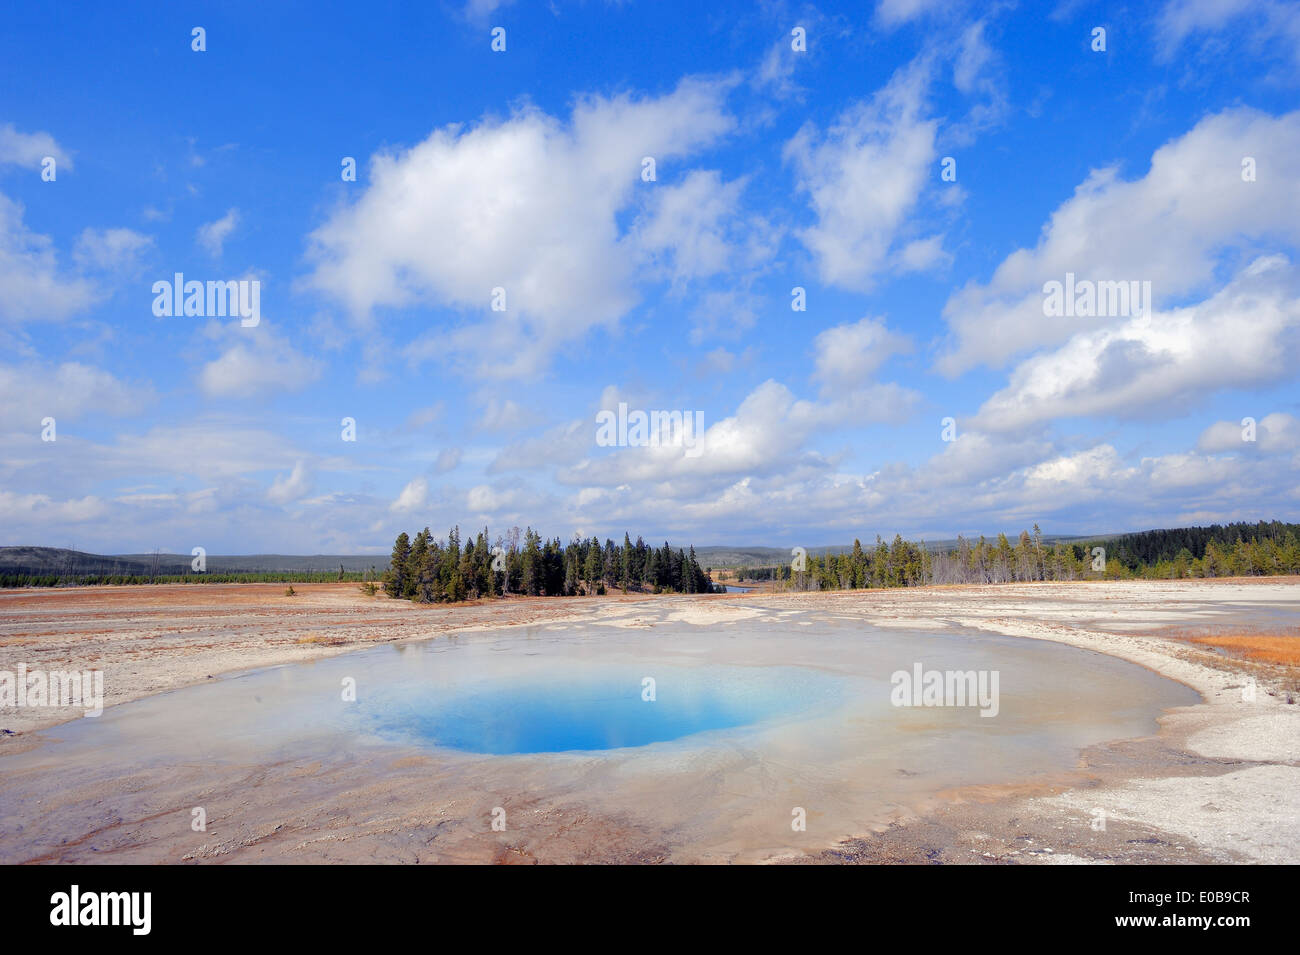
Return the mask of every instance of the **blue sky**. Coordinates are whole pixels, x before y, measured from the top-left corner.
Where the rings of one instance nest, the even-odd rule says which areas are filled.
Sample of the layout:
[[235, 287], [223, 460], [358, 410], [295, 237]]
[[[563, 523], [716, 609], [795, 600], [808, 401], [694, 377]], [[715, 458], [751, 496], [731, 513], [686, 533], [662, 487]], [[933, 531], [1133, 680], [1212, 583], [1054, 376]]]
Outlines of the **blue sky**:
[[[786, 545], [1020, 531], [1036, 522], [1051, 535], [1300, 515], [1300, 483], [1300, 7], [1271, 0], [1179, 0], [1147, 4], [974, 4], [892, 0], [873, 4], [472, 1], [468, 4], [128, 4], [113, 9], [13, 8], [0, 49], [0, 540], [108, 552], [384, 552], [399, 529], [532, 525], [547, 534]], [[153, 314], [153, 284], [180, 272], [189, 280], [260, 282], [260, 321]], [[697, 446], [600, 446], [595, 418], [618, 405], [702, 415]], [[1071, 273], [1084, 282], [1151, 282], [1150, 309], [1067, 317], [1045, 316], [1043, 285]], [[342, 181], [343, 157], [356, 159], [356, 181]], [[791, 310], [793, 288], [805, 289], [806, 311]]]

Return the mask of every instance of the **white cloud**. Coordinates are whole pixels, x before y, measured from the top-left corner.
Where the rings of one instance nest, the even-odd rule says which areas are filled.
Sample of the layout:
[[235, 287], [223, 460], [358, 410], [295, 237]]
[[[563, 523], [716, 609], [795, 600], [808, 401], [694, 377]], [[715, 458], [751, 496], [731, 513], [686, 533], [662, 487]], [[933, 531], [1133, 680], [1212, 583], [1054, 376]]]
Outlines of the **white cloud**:
[[[821, 413], [816, 404], [798, 399], [782, 384], [769, 380], [756, 388], [742, 401], [733, 415], [711, 425], [706, 420], [700, 455], [691, 456], [687, 448], [669, 445], [621, 448], [599, 457], [586, 459], [560, 473], [560, 480], [570, 484], [607, 486], [642, 481], [662, 481], [691, 474], [708, 475], [726, 475], [788, 467]], [[594, 422], [590, 426], [590, 446], [594, 445], [595, 427]]]
[[73, 260], [80, 269], [115, 273], [128, 276], [138, 274], [141, 267], [141, 258], [154, 244], [153, 238], [126, 228], [95, 229], [87, 228], [82, 231], [73, 249]]
[[[695, 447], [666, 443], [657, 446], [623, 447], [558, 470], [557, 480], [570, 485], [613, 487], [626, 484], [687, 481], [681, 488], [715, 486], [746, 476], [788, 474], [799, 468], [825, 469], [823, 456], [805, 449], [809, 439], [822, 431], [880, 421], [898, 421], [910, 414], [917, 395], [894, 384], [865, 384], [823, 403], [798, 398], [785, 385], [770, 379], [753, 389], [740, 403], [733, 415], [711, 424], [705, 416], [703, 438], [696, 438]], [[595, 425], [587, 422], [581, 436], [589, 451], [594, 444]]]
[[[596, 326], [613, 324], [636, 302], [635, 277], [617, 218], [639, 191], [657, 187], [640, 179], [642, 157], [653, 156], [664, 175], [672, 163], [718, 140], [735, 125], [722, 106], [731, 82], [687, 78], [670, 94], [656, 98], [590, 97], [579, 100], [566, 124], [534, 108], [519, 108], [508, 119], [438, 129], [416, 147], [372, 156], [368, 186], [357, 200], [339, 209], [310, 236], [310, 258], [316, 264], [307, 284], [343, 302], [364, 325], [375, 308], [433, 304], [478, 313], [491, 318], [495, 332], [485, 336], [479, 320], [452, 334], [435, 336], [409, 352], [414, 359], [440, 357], [450, 349], [470, 358], [481, 373], [504, 378], [537, 371], [555, 348]], [[506, 290], [506, 312], [488, 312], [494, 287]], [[509, 356], [503, 361], [501, 340], [511, 341]]]
[[679, 186], [656, 185], [649, 214], [638, 226], [636, 238], [640, 247], [661, 263], [661, 267], [674, 283], [711, 276], [728, 270], [736, 253], [728, 230], [736, 215], [740, 195], [745, 185], [743, 178], [725, 184], [717, 171], [693, 170]]
[[428, 481], [422, 477], [413, 478], [403, 489], [398, 497], [392, 504], [390, 509], [396, 513], [408, 513], [425, 507], [428, 501]]
[[212, 257], [217, 258], [221, 257], [225, 242], [239, 224], [240, 216], [238, 208], [230, 208], [222, 218], [202, 225], [197, 231], [196, 240]]
[[[822, 135], [810, 122], [785, 146], [785, 158], [795, 167], [798, 190], [808, 193], [817, 223], [796, 233], [815, 258], [823, 281], [855, 290], [869, 290], [878, 274], [898, 264], [890, 258], [927, 182], [934, 175], [936, 120], [925, 117], [925, 95], [930, 70], [923, 60], [897, 72], [885, 88], [842, 113], [836, 124]], [[919, 260], [913, 253], [908, 261], [913, 267]]]
[[792, 37], [787, 33], [767, 50], [754, 76], [754, 84], [758, 89], [770, 92], [778, 98], [785, 99], [799, 95], [803, 91], [794, 83], [793, 76], [798, 58], [809, 56], [808, 51], [796, 52], [791, 48]]
[[53, 157], [59, 170], [72, 168], [72, 158], [61, 148], [50, 134], [45, 132], [27, 133], [20, 132], [11, 124], [0, 125], [0, 164], [12, 164], [32, 168], [39, 168], [43, 159], [48, 156]]
[[462, 459], [463, 453], [461, 448], [455, 447], [441, 449], [437, 457], [435, 463], [435, 470], [440, 473], [444, 473], [453, 470], [458, 467]]
[[1024, 479], [1027, 488], [1059, 491], [1063, 485], [1074, 490], [1099, 489], [1110, 482], [1116, 474], [1124, 470], [1118, 455], [1111, 445], [1100, 445], [1089, 449], [1072, 454], [1056, 457], [1026, 469]]
[[463, 10], [463, 14], [467, 20], [477, 23], [485, 22], [487, 17], [496, 11], [512, 4], [515, 0], [466, 0]]
[[309, 459], [286, 436], [208, 416], [198, 418], [181, 426], [156, 426], [141, 434], [121, 433], [109, 443], [101, 443], [82, 437], [74, 430], [59, 429], [57, 442], [46, 444], [39, 439], [39, 421], [4, 437], [11, 453], [0, 459], [0, 485], [34, 487], [52, 495], [58, 488], [73, 496], [106, 481], [128, 480], [136, 484], [162, 481], [169, 491], [179, 483], [195, 478], [206, 486], [239, 484], [241, 496], [250, 486], [242, 483], [256, 474], [292, 468], [297, 461]]
[[[94, 496], [88, 496], [78, 499], [56, 500], [45, 494], [23, 494], [0, 489], [0, 521], [10, 527], [29, 522], [39, 525], [76, 524], [97, 519], [105, 514], [108, 509], [106, 501]], [[21, 541], [15, 538], [7, 543], [48, 544], [48, 539], [44, 538]]]
[[926, 16], [947, 5], [943, 0], [880, 0], [876, 8], [876, 21], [886, 28], [893, 28]]
[[1013, 372], [1007, 387], [986, 399], [973, 426], [1002, 431], [1073, 416], [1108, 415], [1137, 418], [1202, 400], [1217, 390], [1232, 387], [1250, 388], [1295, 376], [1300, 360], [1300, 273], [1283, 255], [1257, 259], [1212, 299], [1188, 308], [1164, 310], [1126, 320], [1123, 324], [1079, 333], [1058, 349], [1026, 359]]
[[[1300, 17], [1294, 4], [1277, 0], [1169, 0], [1157, 19], [1157, 36], [1162, 60], [1169, 61], [1194, 37], [1212, 36], [1231, 26], [1241, 26], [1249, 44], [1256, 49], [1274, 44], [1300, 66]], [[1214, 52], [1218, 55], [1225, 55], [1226, 47], [1221, 43]]]
[[486, 516], [513, 510], [527, 510], [537, 499], [536, 495], [532, 495], [516, 487], [508, 487], [484, 485], [477, 485], [469, 490], [466, 496], [466, 504], [469, 510], [477, 515]]
[[1258, 419], [1255, 424], [1253, 441], [1249, 440], [1247, 425], [1243, 423], [1245, 416], [1239, 421], [1219, 421], [1207, 427], [1198, 440], [1197, 449], [1203, 453], [1242, 452], [1257, 450], [1264, 453], [1300, 451], [1300, 420], [1286, 413], [1275, 412]]
[[890, 331], [881, 319], [866, 317], [855, 323], [836, 326], [819, 333], [814, 341], [815, 361], [814, 378], [821, 382], [824, 394], [853, 390], [865, 384], [883, 363], [893, 355], [911, 350], [908, 338]]
[[593, 419], [573, 421], [567, 424], [551, 428], [536, 436], [516, 441], [504, 448], [489, 465], [488, 472], [526, 471], [565, 466], [580, 459], [590, 450], [594, 443], [596, 427]]
[[277, 334], [264, 321], [257, 326], [247, 329], [236, 323], [216, 326], [210, 333], [231, 341], [220, 356], [204, 365], [199, 374], [198, 384], [205, 395], [216, 398], [243, 398], [259, 396], [274, 391], [292, 391], [299, 390], [319, 378], [323, 368], [319, 362], [298, 352], [289, 340]]
[[494, 397], [489, 399], [480, 417], [478, 426], [481, 430], [506, 432], [517, 431], [535, 425], [540, 419], [536, 412], [522, 406], [511, 398], [502, 399]]
[[734, 339], [751, 329], [757, 321], [757, 310], [761, 302], [756, 296], [742, 289], [725, 289], [706, 292], [690, 314], [692, 326], [689, 336], [691, 344], [695, 345], [714, 337]]
[[[1107, 321], [1094, 318], [1046, 318], [1043, 306], [1043, 283], [1064, 280], [1068, 271], [1081, 281], [1149, 281], [1156, 303], [1174, 302], [1204, 287], [1224, 252], [1248, 250], [1262, 241], [1300, 242], [1300, 193], [1288, 171], [1300, 149], [1300, 111], [1275, 118], [1251, 109], [1237, 109], [1207, 117], [1188, 133], [1156, 150], [1148, 174], [1131, 182], [1121, 179], [1116, 166], [1093, 171], [1072, 197], [1054, 211], [1035, 248], [1017, 250], [1000, 264], [987, 285], [973, 283], [951, 295], [943, 311], [952, 337], [936, 365], [943, 374], [956, 375], [982, 363], [998, 368], [1016, 354], [1062, 343], [1081, 331], [1094, 330]], [[1242, 181], [1242, 156], [1256, 158], [1258, 181]]]
[[0, 365], [0, 423], [36, 431], [42, 418], [52, 415], [58, 423], [77, 420], [91, 414], [126, 416], [139, 413], [154, 399], [152, 389], [147, 386], [128, 384], [102, 369], [75, 362], [64, 362], [57, 365], [31, 362], [18, 365]]
[[276, 477], [267, 494], [268, 500], [275, 504], [283, 505], [299, 499], [311, 491], [313, 484], [313, 478], [302, 461], [297, 461], [289, 474]]
[[31, 232], [23, 223], [24, 208], [19, 204], [0, 194], [0, 318], [21, 322], [36, 320], [58, 320], [85, 309], [96, 301], [98, 293], [92, 284], [83, 278], [62, 274], [58, 268], [53, 245], [49, 237]]

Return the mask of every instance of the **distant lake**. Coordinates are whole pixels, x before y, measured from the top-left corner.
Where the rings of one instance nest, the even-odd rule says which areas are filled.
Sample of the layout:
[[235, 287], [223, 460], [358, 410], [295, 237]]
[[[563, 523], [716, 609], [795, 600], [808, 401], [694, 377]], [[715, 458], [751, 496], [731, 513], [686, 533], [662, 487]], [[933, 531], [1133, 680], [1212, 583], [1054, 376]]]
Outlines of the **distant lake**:
[[725, 593], [745, 593], [750, 592], [755, 589], [754, 587], [742, 586], [738, 586], [729, 584], [725, 584]]

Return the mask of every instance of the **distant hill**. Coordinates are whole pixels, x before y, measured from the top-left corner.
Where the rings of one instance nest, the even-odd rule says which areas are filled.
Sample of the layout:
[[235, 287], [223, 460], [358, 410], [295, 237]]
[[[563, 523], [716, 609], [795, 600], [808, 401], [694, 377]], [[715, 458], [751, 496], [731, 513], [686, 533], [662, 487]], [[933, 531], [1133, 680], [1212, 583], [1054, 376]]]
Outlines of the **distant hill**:
[[[64, 577], [95, 575], [165, 576], [191, 573], [192, 556], [166, 553], [101, 555], [62, 548], [36, 546], [2, 546], [0, 550], [0, 574], [57, 575]], [[390, 555], [206, 555], [206, 571], [211, 574], [258, 573], [336, 573], [340, 565], [349, 573], [362, 573], [373, 567], [380, 571], [387, 567]], [[769, 567], [787, 563], [791, 558], [791, 547], [709, 545], [695, 548], [698, 563], [703, 567]], [[807, 546], [808, 555], [850, 553], [853, 547], [849, 545]], [[1048, 542], [1103, 539], [1094, 537], [1045, 537]], [[956, 541], [927, 542], [927, 549], [952, 548]], [[874, 536], [870, 542], [863, 540], [863, 548], [874, 547]]]
[[[735, 567], [769, 567], [786, 563], [791, 559], [792, 547], [740, 546], [695, 546], [697, 559], [701, 566], [714, 568]], [[838, 545], [804, 546], [808, 556], [816, 556], [846, 554], [852, 552], [852, 545]], [[1121, 535], [1060, 536], [1044, 536], [1043, 541], [1048, 544], [1067, 543], [1088, 540], [1101, 540]], [[956, 539], [924, 541], [926, 550], [930, 551], [951, 550], [957, 546]], [[870, 539], [860, 538], [862, 546], [866, 551], [875, 547], [874, 534]], [[884, 541], [892, 543], [892, 535]]]
[[697, 562], [704, 567], [740, 567], [769, 566], [790, 560], [790, 549], [759, 546], [730, 547], [726, 546], [706, 546], [695, 548]]
[[[146, 554], [100, 555], [60, 548], [33, 546], [0, 546], [0, 573], [37, 575], [56, 574], [64, 576], [101, 575], [174, 575], [191, 573], [192, 556], [176, 554]], [[207, 554], [206, 560], [207, 573], [281, 573], [336, 572], [341, 564], [347, 572], [364, 572], [373, 566], [380, 570], [388, 565], [388, 555], [238, 555], [228, 556]]]
[[[1210, 540], [1225, 548], [1264, 537], [1281, 541], [1287, 533], [1300, 534], [1300, 525], [1262, 521], [1256, 524], [1248, 523], [1073, 536], [1043, 535], [1044, 544], [1105, 543], [1113, 558], [1133, 566], [1173, 559], [1180, 550], [1187, 549], [1193, 558], [1202, 558]], [[141, 554], [99, 555], [67, 549], [37, 546], [0, 546], [0, 575], [57, 575], [63, 578], [91, 575], [118, 575], [144, 577], [190, 574], [192, 556], [180, 554]], [[389, 565], [388, 553], [372, 555], [206, 555], [206, 569], [208, 574], [336, 574], [341, 564], [348, 573], [364, 573], [373, 567], [382, 572]], [[694, 547], [698, 564], [706, 569], [772, 567], [789, 563], [792, 548], [751, 545], [709, 545]], [[852, 544], [805, 546], [809, 557], [850, 553]], [[927, 552], [947, 552], [956, 548], [956, 539], [924, 541]], [[869, 550], [875, 547], [875, 536], [861, 538], [863, 548]], [[987, 536], [991, 544], [997, 539], [995, 534]], [[967, 542], [973, 544], [979, 539], [977, 534]], [[1007, 534], [1014, 546], [1016, 536]]]

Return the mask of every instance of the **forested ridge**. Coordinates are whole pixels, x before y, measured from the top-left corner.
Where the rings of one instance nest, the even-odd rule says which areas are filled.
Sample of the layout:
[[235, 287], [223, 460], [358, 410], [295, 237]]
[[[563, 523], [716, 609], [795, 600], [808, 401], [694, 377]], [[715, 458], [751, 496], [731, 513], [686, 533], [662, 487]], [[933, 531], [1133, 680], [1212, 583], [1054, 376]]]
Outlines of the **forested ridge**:
[[1202, 560], [1210, 553], [1211, 563], [1236, 558], [1249, 559], [1254, 556], [1244, 545], [1251, 544], [1267, 552], [1278, 551], [1286, 552], [1300, 536], [1300, 524], [1262, 521], [1256, 524], [1246, 522], [1174, 529], [1158, 529], [1115, 536], [1104, 541], [1113, 557], [1130, 566], [1172, 563], [1182, 556], [1185, 561]]
[[1300, 524], [1258, 522], [1141, 532], [1065, 543], [1045, 541], [1037, 524], [1031, 531], [1022, 531], [1014, 543], [1004, 534], [970, 541], [959, 535], [955, 546], [935, 549], [897, 537], [889, 544], [877, 537], [874, 547], [864, 548], [857, 539], [849, 553], [807, 554], [800, 569], [797, 561], [766, 568], [745, 568], [739, 571], [740, 582], [774, 580], [798, 590], [831, 590], [940, 584], [1086, 580], [1091, 579], [1177, 579], [1300, 574]]

